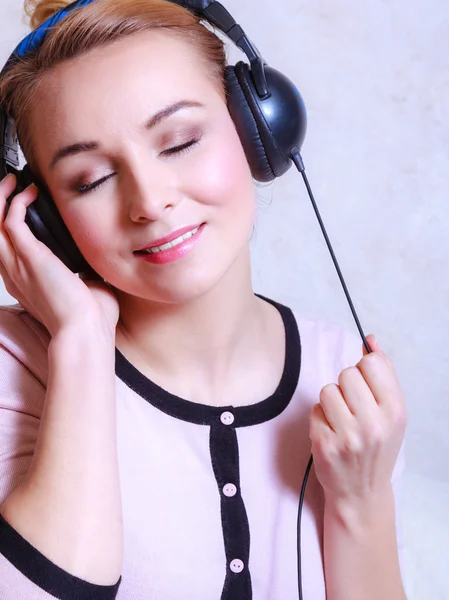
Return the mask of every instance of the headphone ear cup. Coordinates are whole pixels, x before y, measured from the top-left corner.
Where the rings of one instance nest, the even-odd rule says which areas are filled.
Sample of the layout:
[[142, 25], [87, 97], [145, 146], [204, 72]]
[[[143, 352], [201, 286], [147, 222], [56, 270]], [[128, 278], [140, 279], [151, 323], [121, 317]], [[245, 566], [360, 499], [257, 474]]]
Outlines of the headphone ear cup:
[[[72, 272], [77, 273], [92, 269], [82, 255], [74, 241], [51, 197], [37, 183], [39, 192], [37, 198], [33, 203], [27, 207], [25, 221], [36, 238], [47, 246]], [[17, 185], [14, 195], [16, 195], [22, 191], [32, 183], [35, 183], [27, 164], [22, 171], [16, 173], [17, 179]], [[9, 204], [12, 198], [8, 200]]]
[[[263, 147], [263, 161], [258, 165], [260, 174], [264, 179], [255, 178], [261, 181], [269, 181], [284, 174], [290, 167], [292, 163], [291, 151], [296, 147], [300, 150], [304, 140], [307, 127], [307, 115], [305, 105], [300, 93], [293, 83], [282, 73], [265, 64], [264, 68], [268, 84], [269, 94], [266, 98], [260, 98], [255, 87], [249, 65], [243, 62], [238, 62], [233, 69], [235, 77], [231, 77], [235, 101], [238, 101], [235, 89], [238, 85], [241, 105], [234, 106], [233, 101], [230, 108], [236, 115], [243, 132], [243, 139], [251, 139], [251, 132], [256, 126], [255, 148], [247, 150], [250, 155], [255, 152], [255, 160], [260, 154], [260, 146]], [[243, 113], [251, 131], [245, 137], [245, 119], [239, 119], [239, 111]], [[270, 170], [272, 174], [270, 180], [268, 177]]]
[[276, 177], [272, 169], [265, 150], [264, 144], [261, 138], [257, 121], [249, 105], [236, 73], [236, 67], [232, 66], [226, 66], [225, 73], [226, 89], [228, 109], [236, 127], [237, 132], [239, 136], [249, 165], [254, 179], [260, 182], [267, 182], [272, 181]]

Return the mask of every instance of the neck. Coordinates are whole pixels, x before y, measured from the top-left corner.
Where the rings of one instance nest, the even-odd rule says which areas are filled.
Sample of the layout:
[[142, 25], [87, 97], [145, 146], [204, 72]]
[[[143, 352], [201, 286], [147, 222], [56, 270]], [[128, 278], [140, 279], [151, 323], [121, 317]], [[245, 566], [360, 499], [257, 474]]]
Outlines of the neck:
[[266, 334], [266, 303], [256, 297], [252, 289], [250, 264], [249, 255], [236, 263], [216, 286], [205, 294], [183, 303], [160, 303], [119, 293], [120, 311], [116, 343], [118, 348], [134, 363], [145, 364], [150, 372], [161, 374], [165, 378], [184, 380], [198, 378], [212, 387], [219, 386], [242, 361], [249, 352], [254, 352]]

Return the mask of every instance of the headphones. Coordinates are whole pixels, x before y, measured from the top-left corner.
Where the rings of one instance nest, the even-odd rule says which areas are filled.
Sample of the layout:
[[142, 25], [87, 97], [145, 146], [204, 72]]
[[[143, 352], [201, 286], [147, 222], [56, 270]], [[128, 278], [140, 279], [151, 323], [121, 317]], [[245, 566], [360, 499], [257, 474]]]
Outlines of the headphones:
[[[292, 151], [299, 152], [306, 134], [307, 116], [304, 102], [297, 88], [285, 75], [269, 66], [241, 27], [221, 4], [214, 0], [168, 0], [183, 7], [220, 30], [248, 56], [249, 64], [241, 61], [225, 68], [225, 80], [228, 109], [235, 125], [254, 179], [260, 182], [269, 182], [284, 174], [292, 165]], [[91, 269], [74, 242], [49, 193], [42, 183], [35, 181], [28, 165], [19, 171], [19, 147], [14, 120], [2, 110], [2, 103], [0, 97], [0, 179], [4, 178], [9, 172], [17, 176], [17, 188], [7, 201], [6, 211], [14, 197], [32, 183], [36, 184], [39, 191], [37, 199], [27, 208], [25, 221], [35, 236], [52, 250], [72, 272], [77, 273]], [[97, 0], [77, 0], [60, 10], [27, 36], [15, 49], [0, 74], [0, 79], [15, 62], [37, 50], [52, 29], [71, 12]]]

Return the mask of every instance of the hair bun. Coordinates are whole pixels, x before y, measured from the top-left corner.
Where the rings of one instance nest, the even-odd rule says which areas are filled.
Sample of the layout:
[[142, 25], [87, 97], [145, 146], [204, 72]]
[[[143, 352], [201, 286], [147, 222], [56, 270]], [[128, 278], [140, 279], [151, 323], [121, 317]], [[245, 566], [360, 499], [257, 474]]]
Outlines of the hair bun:
[[62, 8], [69, 5], [72, 0], [25, 0], [24, 9], [25, 7], [25, 14], [29, 17], [29, 21], [31, 29], [35, 29], [43, 23]]

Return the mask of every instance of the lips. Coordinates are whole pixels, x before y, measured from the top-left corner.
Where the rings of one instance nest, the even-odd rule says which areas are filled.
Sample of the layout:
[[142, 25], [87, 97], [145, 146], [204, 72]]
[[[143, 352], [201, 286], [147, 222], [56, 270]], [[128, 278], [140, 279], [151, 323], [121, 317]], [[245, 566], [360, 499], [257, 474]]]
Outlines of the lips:
[[141, 252], [148, 249], [158, 246], [162, 246], [162, 245], [172, 241], [185, 234], [201, 226], [201, 222], [197, 224], [191, 225], [183, 227], [172, 232], [166, 236], [159, 238], [155, 239], [145, 246], [134, 252]]
[[198, 227], [187, 232], [171, 242], [168, 242], [160, 246], [145, 250], [135, 252], [134, 254], [137, 260], [139, 260], [161, 266], [176, 262], [191, 254], [198, 243], [207, 224], [203, 223]]

